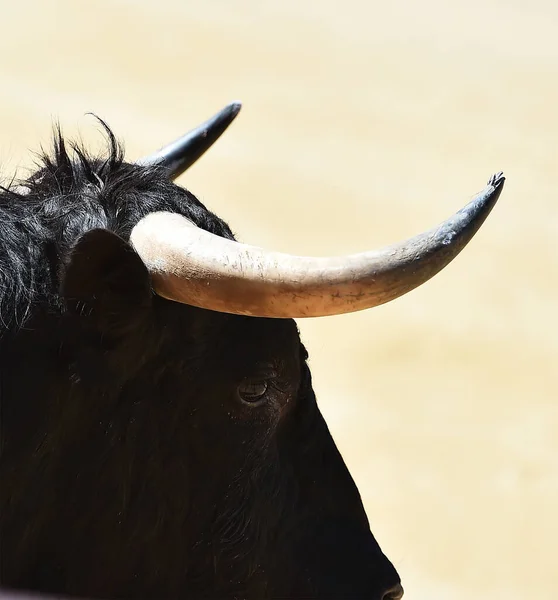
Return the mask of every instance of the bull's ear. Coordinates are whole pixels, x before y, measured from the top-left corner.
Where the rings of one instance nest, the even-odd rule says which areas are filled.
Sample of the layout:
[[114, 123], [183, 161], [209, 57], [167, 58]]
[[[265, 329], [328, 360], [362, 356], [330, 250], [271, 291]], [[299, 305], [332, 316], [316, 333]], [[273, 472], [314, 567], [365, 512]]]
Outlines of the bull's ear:
[[151, 283], [149, 274], [145, 265], [129, 243], [114, 233], [103, 229], [93, 229], [82, 235], [72, 249], [61, 277], [61, 293], [70, 312], [91, 318], [103, 329], [112, 329], [136, 321], [149, 310], [152, 300]]

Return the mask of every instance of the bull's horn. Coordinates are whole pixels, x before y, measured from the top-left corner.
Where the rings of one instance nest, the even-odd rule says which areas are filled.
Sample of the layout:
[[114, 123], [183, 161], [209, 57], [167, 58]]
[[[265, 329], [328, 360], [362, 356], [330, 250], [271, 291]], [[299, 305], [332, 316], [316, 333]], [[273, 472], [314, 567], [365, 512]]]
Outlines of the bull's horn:
[[449, 219], [433, 229], [403, 242], [377, 250], [348, 256], [324, 258], [299, 257], [272, 252], [219, 237], [197, 227], [181, 215], [165, 212], [152, 213], [143, 218], [132, 231], [130, 240], [150, 271], [155, 292], [164, 298], [220, 312], [263, 317], [290, 318], [334, 315], [366, 309], [388, 302], [410, 291], [427, 281], [453, 260], [473, 237], [491, 211], [502, 191], [505, 179], [501, 172], [490, 178], [487, 187], [468, 204]]
[[155, 153], [141, 159], [137, 163], [145, 166], [158, 165], [166, 168], [170, 179], [176, 179], [204, 154], [224, 132], [232, 122], [241, 109], [241, 102], [232, 102], [206, 121], [180, 138], [164, 147]]

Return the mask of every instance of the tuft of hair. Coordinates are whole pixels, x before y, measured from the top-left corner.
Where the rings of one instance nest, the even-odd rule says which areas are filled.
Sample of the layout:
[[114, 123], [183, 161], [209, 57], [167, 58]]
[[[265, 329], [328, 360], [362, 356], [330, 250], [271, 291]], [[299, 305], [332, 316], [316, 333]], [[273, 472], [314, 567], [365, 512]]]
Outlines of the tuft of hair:
[[52, 151], [38, 153], [37, 169], [29, 178], [0, 188], [0, 339], [9, 329], [25, 327], [36, 306], [57, 311], [62, 310], [58, 290], [59, 286], [58, 275], [60, 265], [79, 236], [92, 228], [104, 228], [112, 231], [127, 240], [134, 225], [148, 213], [162, 210], [184, 214], [200, 227], [221, 236], [234, 239], [229, 227], [201, 204], [190, 192], [173, 184], [160, 167], [130, 164], [124, 161], [124, 148], [104, 121], [97, 117], [106, 138], [106, 148], [97, 156], [92, 156], [82, 144], [65, 140], [59, 125], [54, 126]]

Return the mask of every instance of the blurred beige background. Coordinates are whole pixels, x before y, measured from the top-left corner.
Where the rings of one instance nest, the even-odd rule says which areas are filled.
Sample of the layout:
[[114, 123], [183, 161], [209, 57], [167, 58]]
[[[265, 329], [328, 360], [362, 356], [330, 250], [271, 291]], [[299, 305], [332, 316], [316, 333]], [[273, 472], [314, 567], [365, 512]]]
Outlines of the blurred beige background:
[[96, 147], [102, 140], [88, 110], [104, 118], [126, 143], [130, 160], [159, 147], [238, 97], [245, 105], [237, 120], [215, 147], [180, 180], [230, 223], [241, 240], [294, 253], [322, 254], [355, 252], [413, 235], [449, 216], [483, 187], [490, 174], [502, 168], [508, 179], [500, 201], [471, 245], [438, 277], [405, 298], [366, 313], [300, 322], [324, 414], [361, 490], [375, 534], [401, 574], [408, 599], [433, 600], [555, 598], [558, 593], [558, 318], [558, 3], [552, 0], [421, 0], [276, 0], [134, 1], [3, 0], [0, 45], [0, 157], [6, 179], [17, 165], [31, 165], [31, 150], [49, 144], [52, 119], [59, 118], [67, 134], [79, 134]]

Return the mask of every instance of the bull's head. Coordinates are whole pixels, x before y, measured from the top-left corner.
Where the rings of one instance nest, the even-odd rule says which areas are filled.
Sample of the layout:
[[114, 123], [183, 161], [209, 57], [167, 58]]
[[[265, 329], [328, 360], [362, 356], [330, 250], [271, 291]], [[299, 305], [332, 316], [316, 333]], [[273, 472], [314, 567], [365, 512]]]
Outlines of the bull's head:
[[274, 253], [236, 242], [227, 226], [172, 181], [202, 155], [235, 117], [241, 105], [232, 104], [208, 122], [137, 165], [80, 160], [71, 165], [62, 146], [57, 149], [58, 164], [47, 166], [29, 185], [29, 202], [70, 185], [72, 201], [60, 199], [60, 216], [52, 198], [42, 226], [64, 219], [65, 229], [49, 248], [49, 273], [55, 273], [58, 311], [35, 311], [28, 327], [7, 337], [1, 348], [5, 445], [2, 460], [2, 582], [9, 586], [101, 598], [356, 598], [398, 600], [403, 594], [398, 574], [375, 542], [356, 487], [317, 408], [304, 348], [292, 318], [331, 315], [366, 309], [393, 300], [427, 281], [457, 256], [483, 223], [501, 193], [504, 179], [499, 173], [463, 210], [432, 230], [383, 249], [345, 257], [311, 258]]

